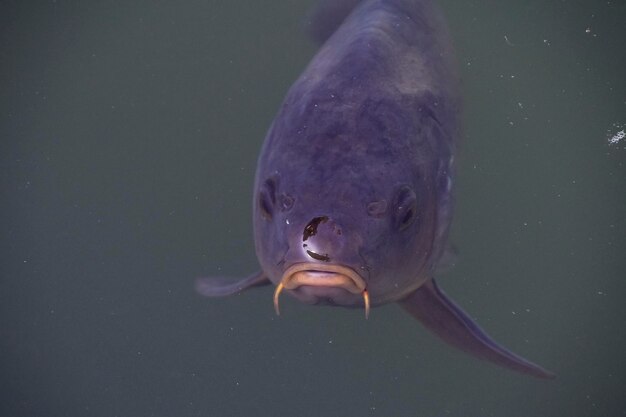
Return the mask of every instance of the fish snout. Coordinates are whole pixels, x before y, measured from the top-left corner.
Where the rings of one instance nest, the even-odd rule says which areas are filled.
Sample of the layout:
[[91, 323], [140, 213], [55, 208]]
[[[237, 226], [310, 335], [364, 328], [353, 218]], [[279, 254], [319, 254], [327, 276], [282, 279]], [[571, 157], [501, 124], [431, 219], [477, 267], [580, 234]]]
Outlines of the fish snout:
[[351, 306], [356, 305], [364, 305], [367, 318], [370, 305], [369, 294], [367, 290], [366, 276], [360, 275], [366, 270], [359, 253], [360, 239], [358, 233], [349, 233], [336, 221], [328, 216], [315, 216], [300, 228], [301, 234], [296, 235], [282, 263], [285, 267], [274, 295], [274, 304], [278, 314], [278, 299], [281, 292], [287, 290], [302, 301], [313, 304], [322, 303]]
[[312, 261], [333, 262], [335, 257], [339, 257], [347, 251], [350, 242], [349, 238], [345, 235], [342, 227], [334, 220], [327, 216], [316, 216], [304, 226], [302, 237], [302, 250], [304, 255]]

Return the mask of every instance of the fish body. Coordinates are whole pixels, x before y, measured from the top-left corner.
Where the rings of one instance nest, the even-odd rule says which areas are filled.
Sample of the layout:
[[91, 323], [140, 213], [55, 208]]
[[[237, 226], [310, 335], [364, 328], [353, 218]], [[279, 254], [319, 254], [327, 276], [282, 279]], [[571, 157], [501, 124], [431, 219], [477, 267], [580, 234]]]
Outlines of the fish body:
[[227, 282], [208, 278], [198, 281], [198, 290], [205, 295], [225, 295], [268, 282], [276, 285], [274, 301], [278, 313], [279, 294], [285, 292], [306, 303], [366, 308], [397, 302], [443, 340], [475, 356], [537, 377], [550, 378], [553, 374], [499, 346], [439, 289], [433, 278], [447, 246], [448, 232], [452, 218], [455, 144], [459, 135], [460, 104], [453, 52], [444, 19], [435, 4], [428, 0], [350, 0], [347, 17], [335, 19], [340, 25], [329, 33], [317, 54], [289, 90], [267, 134], [258, 160], [253, 199], [254, 240], [261, 271], [241, 281]]

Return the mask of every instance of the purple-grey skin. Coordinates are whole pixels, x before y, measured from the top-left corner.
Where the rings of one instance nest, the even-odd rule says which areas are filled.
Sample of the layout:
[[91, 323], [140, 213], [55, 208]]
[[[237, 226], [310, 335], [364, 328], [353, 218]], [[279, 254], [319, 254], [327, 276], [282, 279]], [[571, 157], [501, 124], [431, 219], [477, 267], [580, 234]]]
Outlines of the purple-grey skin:
[[[258, 162], [253, 201], [255, 247], [262, 271], [240, 281], [211, 278], [198, 279], [197, 290], [205, 296], [233, 295], [251, 286], [276, 283], [274, 302], [277, 313], [279, 297], [283, 291], [306, 303], [366, 308], [396, 302], [446, 342], [474, 356], [540, 378], [551, 378], [555, 375], [498, 345], [440, 290], [433, 278], [446, 247], [451, 219], [455, 142], [459, 134], [459, 102], [453, 53], [445, 23], [437, 7], [429, 0], [344, 0], [343, 7], [334, 0], [324, 2], [312, 19], [310, 30], [324, 45], [289, 91], [268, 132]], [[334, 21], [338, 27], [329, 27], [328, 21]]]

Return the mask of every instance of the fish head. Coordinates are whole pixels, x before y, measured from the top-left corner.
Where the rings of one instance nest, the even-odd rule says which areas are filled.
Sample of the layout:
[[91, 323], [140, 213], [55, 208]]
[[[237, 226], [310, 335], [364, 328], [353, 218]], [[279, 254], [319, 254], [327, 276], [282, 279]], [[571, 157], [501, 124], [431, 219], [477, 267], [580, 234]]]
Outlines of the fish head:
[[[449, 223], [452, 153], [447, 137], [428, 104], [405, 103], [384, 97], [363, 99], [358, 106], [344, 105], [325, 99], [317, 100], [300, 93], [297, 97], [309, 97], [299, 106], [287, 100], [269, 131], [259, 158], [253, 202], [256, 253], [262, 268], [270, 280], [304, 302], [362, 306], [367, 294], [373, 305], [399, 300], [413, 291], [429, 278], [439, 257]], [[321, 97], [337, 97], [334, 93]]]
[[436, 255], [437, 215], [437, 193], [428, 176], [402, 175], [380, 175], [365, 168], [359, 174], [353, 170], [335, 167], [328, 170], [318, 170], [310, 166], [294, 173], [286, 163], [284, 172], [280, 167], [258, 177], [254, 203], [255, 243], [258, 258], [263, 270], [274, 283], [305, 303], [356, 306], [370, 303], [364, 299], [365, 290], [373, 306], [400, 299], [413, 291], [429, 278]]

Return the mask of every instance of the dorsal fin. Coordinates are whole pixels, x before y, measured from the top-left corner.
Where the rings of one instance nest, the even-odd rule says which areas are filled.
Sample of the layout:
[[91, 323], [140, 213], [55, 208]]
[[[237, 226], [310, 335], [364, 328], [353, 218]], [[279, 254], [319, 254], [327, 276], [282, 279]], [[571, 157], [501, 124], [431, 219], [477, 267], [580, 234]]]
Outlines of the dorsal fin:
[[305, 22], [305, 30], [312, 40], [321, 45], [330, 37], [361, 0], [319, 0], [309, 13]]

